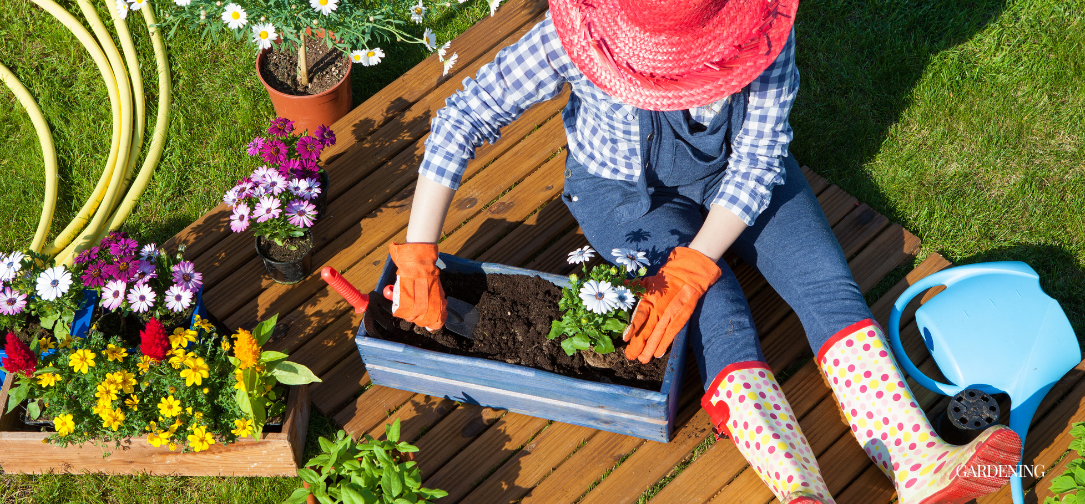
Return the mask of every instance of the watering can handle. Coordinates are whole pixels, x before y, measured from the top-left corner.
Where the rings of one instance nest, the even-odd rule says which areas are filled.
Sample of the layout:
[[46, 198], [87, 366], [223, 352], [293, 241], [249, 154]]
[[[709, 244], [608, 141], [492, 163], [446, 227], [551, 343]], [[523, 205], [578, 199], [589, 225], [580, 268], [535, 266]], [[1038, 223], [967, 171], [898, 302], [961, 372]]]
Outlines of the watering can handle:
[[328, 265], [321, 269], [321, 278], [335, 290], [350, 304], [354, 307], [355, 313], [364, 313], [368, 306], [370, 296], [362, 294], [348, 281], [340, 275], [338, 271]]
[[974, 264], [950, 268], [922, 278], [903, 292], [893, 305], [888, 324], [889, 340], [899, 363], [912, 378], [922, 387], [949, 396], [955, 395], [967, 387], [942, 383], [929, 378], [912, 363], [904, 350], [900, 340], [899, 329], [902, 312], [913, 298], [929, 288], [942, 285], [948, 288], [962, 280], [985, 275], [1012, 275], [1038, 278], [1037, 273], [1025, 263], [1016, 261], [1005, 261]]

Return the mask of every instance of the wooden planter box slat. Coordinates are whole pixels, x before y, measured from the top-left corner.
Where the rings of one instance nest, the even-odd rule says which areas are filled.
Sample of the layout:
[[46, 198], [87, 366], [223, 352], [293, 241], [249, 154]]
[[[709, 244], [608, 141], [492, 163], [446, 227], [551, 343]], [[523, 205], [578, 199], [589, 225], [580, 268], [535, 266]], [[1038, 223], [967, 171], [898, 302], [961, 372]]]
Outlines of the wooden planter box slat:
[[[619, 385], [606, 384], [567, 377], [544, 371], [480, 358], [451, 355], [369, 337], [361, 323], [355, 340], [373, 384], [430, 395], [483, 406], [504, 409], [528, 415], [664, 442], [670, 440], [686, 354], [686, 333], [684, 329], [675, 338], [661, 390], [657, 392]], [[567, 277], [501, 265], [471, 261], [441, 253], [438, 267], [464, 273], [494, 273], [536, 275], [559, 286], [567, 285]], [[394, 265], [387, 260], [375, 292], [394, 281]]]
[[[186, 476], [296, 476], [303, 455], [311, 406], [307, 385], [290, 387], [282, 433], [265, 433], [260, 440], [246, 438], [226, 446], [216, 444], [206, 451], [183, 453], [169, 450], [166, 446], [152, 447], [144, 437], [131, 439], [131, 444], [122, 444], [122, 448], [114, 448], [111, 442], [102, 447], [89, 442], [80, 447], [74, 445], [63, 448], [42, 442], [53, 433], [13, 430], [20, 422], [18, 411], [4, 412], [0, 419], [0, 467], [6, 473], [24, 473], [33, 474], [50, 472], [171, 475]], [[0, 392], [0, 408], [6, 408], [8, 393], [14, 378], [9, 376]], [[105, 451], [113, 452], [110, 456], [102, 458]]]

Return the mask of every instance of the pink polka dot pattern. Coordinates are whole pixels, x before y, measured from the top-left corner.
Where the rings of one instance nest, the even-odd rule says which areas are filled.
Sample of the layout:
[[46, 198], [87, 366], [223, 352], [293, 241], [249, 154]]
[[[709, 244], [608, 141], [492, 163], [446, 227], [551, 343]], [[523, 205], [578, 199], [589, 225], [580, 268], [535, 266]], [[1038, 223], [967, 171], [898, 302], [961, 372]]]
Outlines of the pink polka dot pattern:
[[[734, 444], [780, 502], [787, 503], [801, 497], [809, 497], [826, 504], [835, 504], [821, 476], [815, 457], [774, 376], [765, 363], [755, 363], [735, 370], [730, 366], [722, 372], [705, 395], [702, 404], [712, 417], [725, 419], [726, 427]], [[727, 413], [721, 416], [712, 412], [726, 407]]]
[[870, 458], [894, 483], [901, 503], [922, 502], [925, 497], [946, 486], [953, 478], [952, 471], [966, 462], [974, 452], [974, 446], [953, 446], [940, 439], [915, 401], [882, 333], [876, 324], [860, 328], [838, 339], [834, 336], [829, 342], [832, 346], [821, 355], [819, 364], [850, 424], [851, 430]]

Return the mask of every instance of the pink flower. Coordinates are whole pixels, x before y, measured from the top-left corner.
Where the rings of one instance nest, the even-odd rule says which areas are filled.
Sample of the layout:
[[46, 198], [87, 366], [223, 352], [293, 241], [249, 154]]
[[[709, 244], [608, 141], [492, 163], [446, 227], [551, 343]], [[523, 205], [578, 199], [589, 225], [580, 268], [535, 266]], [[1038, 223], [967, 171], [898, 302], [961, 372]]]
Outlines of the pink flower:
[[100, 251], [100, 246], [94, 246], [79, 253], [73, 262], [76, 264], [84, 264], [97, 259]]
[[276, 172], [271, 172], [265, 180], [263, 184], [265, 192], [277, 196], [287, 189], [287, 181], [283, 176]]
[[172, 271], [173, 275], [173, 281], [177, 284], [191, 291], [197, 291], [202, 285], [202, 274], [196, 271], [193, 263], [189, 261], [182, 261], [173, 267]]
[[240, 196], [242, 192], [241, 186], [235, 186], [226, 192], [223, 198], [223, 203], [230, 207], [235, 206], [241, 198]]
[[336, 143], [336, 138], [333, 130], [323, 124], [316, 129], [314, 134], [317, 140], [325, 147], [331, 146]]
[[264, 138], [260, 137], [255, 137], [248, 145], [247, 154], [251, 156], [256, 156], [260, 154], [263, 146], [265, 142]]
[[277, 117], [271, 121], [271, 125], [268, 130], [269, 134], [282, 138], [286, 138], [294, 129], [294, 122], [281, 117]]
[[286, 214], [290, 223], [298, 227], [303, 228], [312, 227], [316, 214], [316, 210], [313, 204], [303, 200], [294, 200], [286, 207]]
[[275, 171], [266, 166], [261, 166], [252, 172], [249, 180], [251, 184], [256, 185], [263, 184], [271, 173]]
[[124, 237], [111, 244], [109, 247], [110, 253], [115, 257], [127, 256], [133, 254], [138, 247], [138, 243], [134, 240], [126, 237]]
[[266, 222], [271, 219], [278, 218], [282, 210], [280, 209], [281, 202], [276, 198], [265, 196], [260, 198], [259, 202], [254, 206], [252, 217], [255, 217], [258, 223]]
[[234, 208], [233, 214], [231, 216], [231, 230], [236, 233], [245, 231], [249, 225], [249, 207], [244, 203], [239, 203]]
[[307, 136], [299, 139], [296, 145], [296, 149], [300, 158], [313, 160], [318, 159], [323, 148], [322, 144], [315, 138]]
[[86, 267], [81, 278], [86, 287], [100, 287], [104, 285], [106, 280], [106, 274], [105, 272], [106, 264], [100, 260]]
[[115, 264], [106, 266], [102, 269], [107, 276], [123, 282], [128, 282], [136, 273], [139, 269], [141, 261], [137, 260], [132, 256], [120, 257]]
[[115, 310], [120, 307], [124, 300], [124, 294], [127, 287], [125, 282], [118, 280], [114, 280], [107, 283], [103, 289], [101, 301], [103, 307], [110, 310]]
[[154, 306], [155, 296], [151, 287], [145, 284], [141, 284], [133, 287], [127, 295], [127, 299], [132, 309], [138, 313], [144, 313]]
[[272, 140], [266, 142], [263, 146], [261, 151], [263, 158], [268, 164], [277, 165], [281, 164], [286, 161], [288, 152], [286, 145], [281, 140]]
[[9, 287], [5, 287], [3, 292], [0, 295], [0, 313], [7, 315], [13, 315], [21, 313], [27, 304], [26, 300], [27, 295], [20, 292]]

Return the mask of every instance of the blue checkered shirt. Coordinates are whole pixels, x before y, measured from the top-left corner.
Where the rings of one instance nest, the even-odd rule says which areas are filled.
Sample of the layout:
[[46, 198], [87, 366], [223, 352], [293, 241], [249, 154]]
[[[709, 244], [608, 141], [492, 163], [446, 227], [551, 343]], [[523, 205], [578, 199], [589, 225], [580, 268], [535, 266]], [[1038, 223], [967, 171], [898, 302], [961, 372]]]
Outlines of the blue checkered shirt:
[[[574, 107], [566, 107], [563, 117], [570, 154], [592, 174], [610, 179], [634, 181], [642, 174], [638, 110], [607, 95], [578, 70], [565, 51], [547, 12], [547, 17], [516, 43], [499, 51], [494, 61], [481, 67], [474, 79], [464, 79], [464, 88], [447, 99], [432, 121], [420, 174], [451, 189], [458, 189], [466, 166], [484, 140], [493, 143], [499, 139], [501, 128], [515, 120], [531, 106], [559, 95], [565, 83], [569, 83], [578, 100]], [[727, 208], [750, 226], [769, 204], [772, 188], [785, 180], [783, 162], [793, 133], [787, 119], [799, 87], [799, 76], [794, 61], [794, 35], [793, 31], [779, 57], [751, 84], [747, 110], [743, 127], [733, 139], [727, 170], [712, 204]], [[691, 119], [707, 126], [726, 99], [690, 110]]]

